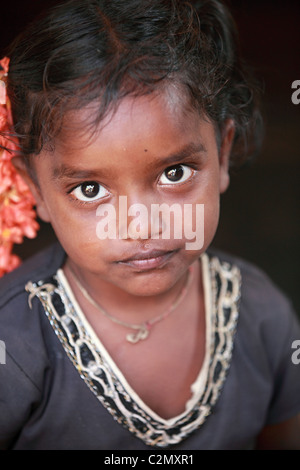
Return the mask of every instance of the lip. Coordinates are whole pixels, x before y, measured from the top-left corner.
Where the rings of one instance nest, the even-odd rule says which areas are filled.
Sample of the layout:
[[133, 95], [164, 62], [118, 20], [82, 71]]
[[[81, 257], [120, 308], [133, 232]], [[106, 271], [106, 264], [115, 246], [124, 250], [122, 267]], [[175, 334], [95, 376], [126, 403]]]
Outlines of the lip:
[[166, 264], [173, 255], [179, 251], [177, 250], [169, 251], [153, 250], [148, 252], [140, 252], [136, 253], [130, 257], [119, 261], [117, 263], [131, 267], [139, 271], [145, 271], [159, 268]]

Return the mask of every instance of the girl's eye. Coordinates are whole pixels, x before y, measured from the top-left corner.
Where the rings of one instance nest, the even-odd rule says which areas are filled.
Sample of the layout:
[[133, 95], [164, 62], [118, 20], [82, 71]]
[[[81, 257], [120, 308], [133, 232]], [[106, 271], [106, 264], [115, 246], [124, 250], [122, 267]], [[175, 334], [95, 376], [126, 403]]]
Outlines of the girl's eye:
[[92, 182], [86, 182], [76, 187], [71, 193], [75, 198], [81, 201], [86, 202], [93, 202], [97, 200], [99, 200], [109, 194], [108, 192], [104, 187], [99, 184], [95, 182], [91, 181]]
[[159, 183], [163, 185], [167, 185], [183, 183], [184, 182], [190, 178], [194, 172], [193, 169], [185, 165], [176, 165], [166, 169], [163, 173], [160, 178]]

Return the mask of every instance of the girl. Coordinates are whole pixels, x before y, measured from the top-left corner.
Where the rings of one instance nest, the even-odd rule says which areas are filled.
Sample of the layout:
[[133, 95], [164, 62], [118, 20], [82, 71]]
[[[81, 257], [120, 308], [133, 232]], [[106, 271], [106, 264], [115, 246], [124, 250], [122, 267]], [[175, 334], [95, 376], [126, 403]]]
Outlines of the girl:
[[238, 56], [235, 31], [229, 13], [221, 1], [203, 0], [195, 4], [173, 0], [72, 0], [54, 8], [28, 28], [11, 46], [9, 69], [4, 80], [12, 111], [10, 134], [19, 139], [12, 161], [34, 195], [38, 216], [53, 226], [59, 242], [1, 279], [1, 339], [5, 345], [6, 361], [1, 365], [0, 416], [0, 442], [3, 449], [211, 449], [300, 448], [300, 375], [291, 353], [300, 336], [300, 328], [287, 300], [258, 269], [234, 257], [209, 251], [218, 224], [220, 195], [229, 186], [229, 166], [246, 159], [259, 139], [260, 122], [255, 93]]

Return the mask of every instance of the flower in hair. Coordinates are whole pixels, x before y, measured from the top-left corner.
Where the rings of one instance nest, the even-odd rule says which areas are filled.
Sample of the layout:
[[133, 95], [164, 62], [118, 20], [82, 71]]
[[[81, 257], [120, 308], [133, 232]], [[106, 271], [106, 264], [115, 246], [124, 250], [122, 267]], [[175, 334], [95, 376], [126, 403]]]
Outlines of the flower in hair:
[[0, 277], [6, 273], [14, 269], [21, 264], [21, 259], [13, 253], [13, 248], [14, 244], [23, 242], [24, 237], [33, 238], [36, 236], [39, 226], [36, 220], [36, 214], [34, 209], [35, 201], [31, 192], [21, 177], [17, 172], [11, 161], [15, 152], [19, 150], [17, 139], [11, 135], [12, 125], [13, 125], [10, 102], [6, 92], [6, 79], [9, 67], [9, 58], [5, 57], [0, 62]]

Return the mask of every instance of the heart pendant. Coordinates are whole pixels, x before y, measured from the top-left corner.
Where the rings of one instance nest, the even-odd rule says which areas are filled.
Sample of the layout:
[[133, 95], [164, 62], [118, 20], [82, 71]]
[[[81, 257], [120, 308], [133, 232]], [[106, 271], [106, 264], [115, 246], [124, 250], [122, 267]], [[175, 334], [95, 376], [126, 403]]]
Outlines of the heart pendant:
[[127, 341], [131, 342], [132, 343], [136, 343], [147, 338], [149, 334], [149, 331], [145, 325], [142, 325], [138, 331], [137, 333], [128, 334], [126, 337]]

